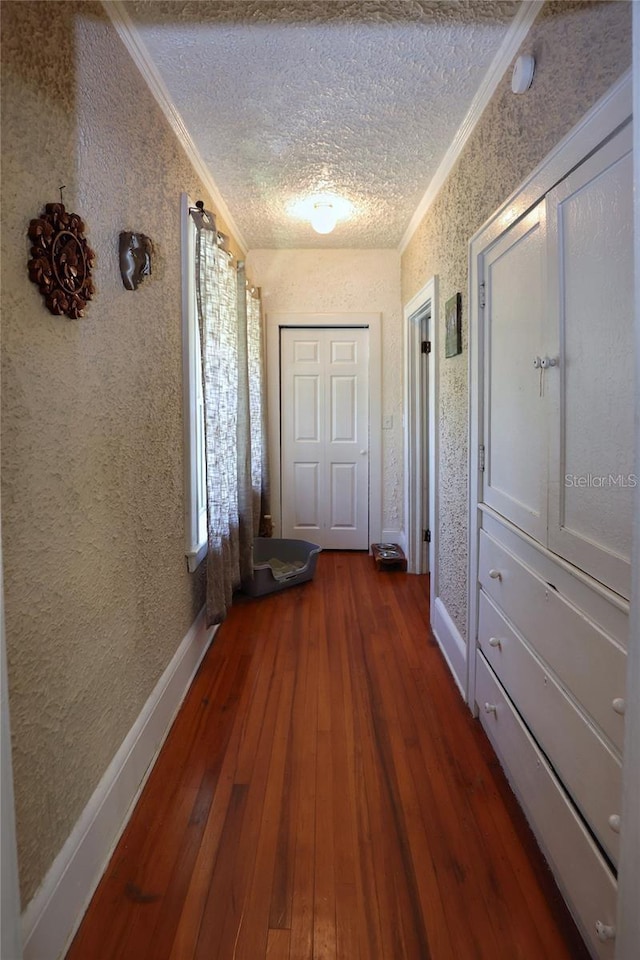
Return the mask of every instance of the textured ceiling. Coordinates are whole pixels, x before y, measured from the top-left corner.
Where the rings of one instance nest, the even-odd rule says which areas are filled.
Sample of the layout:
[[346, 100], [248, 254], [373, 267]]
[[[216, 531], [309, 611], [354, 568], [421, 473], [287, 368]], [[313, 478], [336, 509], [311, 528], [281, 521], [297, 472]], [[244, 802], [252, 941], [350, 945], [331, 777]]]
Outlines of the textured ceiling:
[[[226, 2], [167, 0], [131, 0], [124, 5], [249, 248], [318, 247], [397, 247], [441, 160], [459, 128], [519, 6], [518, 0], [439, 2], [423, 0], [230, 0]], [[350, 200], [353, 214], [325, 238], [314, 233], [309, 224], [290, 212], [296, 201], [325, 190]]]

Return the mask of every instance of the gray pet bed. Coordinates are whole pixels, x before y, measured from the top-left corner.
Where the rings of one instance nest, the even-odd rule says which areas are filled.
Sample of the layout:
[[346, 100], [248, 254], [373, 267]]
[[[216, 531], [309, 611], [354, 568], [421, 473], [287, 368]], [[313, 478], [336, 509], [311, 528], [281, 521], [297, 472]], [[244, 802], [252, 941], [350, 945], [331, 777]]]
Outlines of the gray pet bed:
[[254, 558], [253, 577], [242, 582], [242, 590], [250, 596], [259, 597], [312, 579], [314, 575], [318, 556], [322, 548], [316, 544], [304, 540], [269, 538], [254, 538]]

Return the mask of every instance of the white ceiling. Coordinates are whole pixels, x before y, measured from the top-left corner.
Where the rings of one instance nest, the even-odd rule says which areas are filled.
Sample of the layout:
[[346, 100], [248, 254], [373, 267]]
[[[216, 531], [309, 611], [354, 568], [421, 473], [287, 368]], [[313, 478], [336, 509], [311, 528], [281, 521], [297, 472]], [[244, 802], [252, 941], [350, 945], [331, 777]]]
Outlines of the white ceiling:
[[[129, 0], [119, 5], [129, 17], [139, 46], [152, 62], [225, 203], [247, 248], [319, 247], [398, 247], [466, 116], [479, 108], [477, 94], [495, 70], [494, 58], [504, 52], [521, 4], [517, 0], [226, 0]], [[324, 190], [340, 195], [353, 203], [352, 215], [326, 237], [315, 234], [308, 223], [290, 213], [294, 202]]]

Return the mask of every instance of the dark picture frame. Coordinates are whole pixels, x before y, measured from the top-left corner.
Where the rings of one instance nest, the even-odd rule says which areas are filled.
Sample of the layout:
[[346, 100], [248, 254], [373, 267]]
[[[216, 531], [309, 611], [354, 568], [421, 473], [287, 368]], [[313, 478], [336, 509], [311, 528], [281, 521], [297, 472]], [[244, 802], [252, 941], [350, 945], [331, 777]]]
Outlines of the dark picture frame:
[[461, 294], [457, 293], [445, 302], [445, 357], [449, 358], [457, 355], [462, 352], [461, 332]]

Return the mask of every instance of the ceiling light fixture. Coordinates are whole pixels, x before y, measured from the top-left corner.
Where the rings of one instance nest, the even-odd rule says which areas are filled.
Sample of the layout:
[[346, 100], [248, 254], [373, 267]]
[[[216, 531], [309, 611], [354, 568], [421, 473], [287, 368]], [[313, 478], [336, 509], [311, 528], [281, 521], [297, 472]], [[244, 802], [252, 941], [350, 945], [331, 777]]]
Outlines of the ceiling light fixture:
[[321, 234], [328, 234], [334, 229], [338, 222], [348, 220], [354, 216], [355, 210], [353, 202], [333, 192], [319, 192], [309, 195], [292, 199], [287, 206], [287, 212], [294, 218], [304, 220], [307, 224], [311, 224], [314, 230]]
[[332, 203], [324, 201], [314, 203], [311, 214], [310, 221], [313, 228], [318, 234], [329, 234], [335, 228], [337, 220], [337, 216]]

